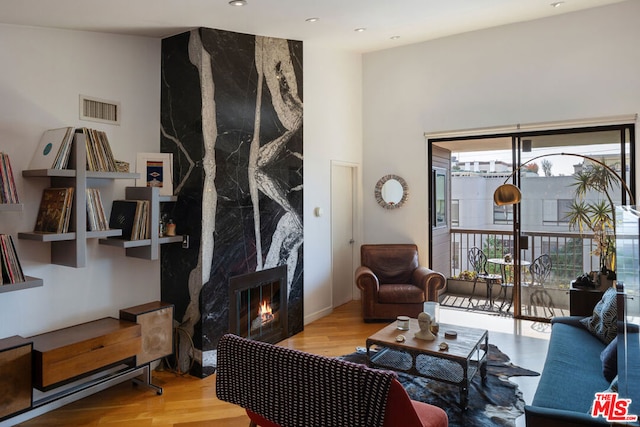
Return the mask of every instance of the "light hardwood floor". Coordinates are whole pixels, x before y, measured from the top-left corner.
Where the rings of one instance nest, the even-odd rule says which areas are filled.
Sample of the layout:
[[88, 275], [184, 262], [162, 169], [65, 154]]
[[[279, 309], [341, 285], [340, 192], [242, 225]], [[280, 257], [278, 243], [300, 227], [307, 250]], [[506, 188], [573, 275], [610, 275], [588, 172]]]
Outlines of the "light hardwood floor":
[[[215, 375], [203, 379], [178, 375], [167, 371], [157, 372], [153, 373], [154, 383], [164, 388], [164, 395], [158, 396], [152, 391], [126, 382], [23, 423], [19, 426], [70, 427], [74, 426], [145, 427], [247, 427], [248, 419], [241, 408], [218, 400], [215, 395]], [[464, 325], [489, 329], [489, 341], [511, 357], [512, 362], [522, 367], [540, 372], [546, 355], [549, 326], [495, 315], [482, 314], [461, 310], [442, 308], [440, 323]], [[353, 352], [357, 346], [364, 346], [367, 337], [383, 327], [385, 323], [364, 323], [361, 319], [359, 301], [354, 301], [335, 309], [332, 314], [305, 326], [304, 331], [284, 341], [280, 345], [326, 356], [338, 356]], [[537, 384], [537, 377], [518, 377], [511, 380], [519, 384], [526, 402], [530, 402]], [[521, 416], [516, 425], [525, 425]]]

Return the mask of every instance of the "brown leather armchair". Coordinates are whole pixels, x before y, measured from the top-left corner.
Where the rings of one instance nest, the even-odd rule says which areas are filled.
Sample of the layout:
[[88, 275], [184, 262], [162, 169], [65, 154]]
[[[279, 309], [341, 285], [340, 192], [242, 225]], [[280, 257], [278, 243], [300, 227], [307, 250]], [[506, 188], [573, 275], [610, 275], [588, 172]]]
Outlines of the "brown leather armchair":
[[419, 265], [417, 245], [412, 244], [369, 244], [361, 246], [361, 264], [356, 271], [355, 276], [356, 284], [361, 291], [362, 313], [365, 322], [377, 320], [393, 320], [399, 315], [405, 315], [415, 318], [423, 311], [423, 302], [428, 301], [438, 301], [438, 291], [444, 287], [446, 282], [444, 275]]

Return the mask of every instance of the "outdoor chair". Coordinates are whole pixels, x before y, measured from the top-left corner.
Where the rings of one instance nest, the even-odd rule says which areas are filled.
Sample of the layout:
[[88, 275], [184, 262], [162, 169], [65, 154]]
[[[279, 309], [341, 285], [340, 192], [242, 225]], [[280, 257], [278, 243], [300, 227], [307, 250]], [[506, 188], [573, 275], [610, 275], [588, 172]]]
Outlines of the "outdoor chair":
[[530, 307], [533, 311], [535, 317], [538, 317], [538, 309], [542, 309], [543, 318], [550, 318], [554, 316], [554, 311], [555, 307], [552, 298], [545, 287], [552, 271], [552, 262], [549, 255], [543, 254], [533, 261], [529, 268], [532, 280], [531, 284]]
[[472, 303], [472, 299], [475, 293], [476, 285], [479, 279], [485, 282], [486, 286], [486, 298], [488, 301], [488, 308], [491, 309], [493, 305], [492, 289], [494, 285], [502, 285], [502, 278], [500, 274], [491, 274], [487, 272], [487, 256], [480, 248], [474, 247], [468, 250], [468, 262], [470, 267], [476, 274], [473, 282], [473, 286], [471, 295], [468, 302]]

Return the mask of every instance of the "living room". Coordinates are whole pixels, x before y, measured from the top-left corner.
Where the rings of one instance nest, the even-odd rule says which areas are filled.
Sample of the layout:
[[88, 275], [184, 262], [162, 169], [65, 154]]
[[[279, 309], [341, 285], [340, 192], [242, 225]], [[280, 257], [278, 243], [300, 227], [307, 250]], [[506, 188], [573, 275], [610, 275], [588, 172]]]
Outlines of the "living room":
[[[489, 127], [509, 124], [547, 122], [634, 113], [640, 110], [638, 69], [640, 62], [635, 44], [640, 34], [634, 18], [640, 15], [639, 3], [630, 0], [602, 7], [492, 28], [380, 51], [361, 53], [304, 44], [304, 266], [304, 324], [323, 318], [332, 311], [331, 246], [331, 216], [313, 216], [316, 206], [329, 213], [331, 160], [359, 165], [357, 246], [363, 243], [417, 243], [424, 265], [429, 256], [427, 210], [428, 178], [424, 132]], [[160, 131], [161, 42], [159, 38], [2, 24], [0, 54], [3, 60], [0, 138], [2, 151], [10, 155], [15, 172], [26, 168], [44, 130], [65, 126], [86, 126], [77, 119], [78, 94], [122, 102], [123, 112], [121, 126], [105, 126], [116, 157], [135, 165], [136, 152], [159, 152]], [[121, 251], [89, 242], [87, 267], [75, 269], [51, 264], [49, 244], [19, 240], [18, 249], [25, 273], [45, 280], [42, 288], [2, 294], [0, 336], [31, 335], [116, 314], [118, 309], [162, 298], [160, 261], [145, 261], [125, 256]], [[22, 179], [16, 172], [24, 213], [3, 213], [0, 232], [10, 234], [32, 230], [44, 182]], [[378, 178], [391, 172], [402, 176], [410, 187], [410, 198], [402, 209], [390, 211], [379, 208], [372, 193]], [[104, 190], [109, 199], [121, 198], [128, 183], [117, 183]], [[358, 299], [359, 291], [353, 286], [353, 296]]]

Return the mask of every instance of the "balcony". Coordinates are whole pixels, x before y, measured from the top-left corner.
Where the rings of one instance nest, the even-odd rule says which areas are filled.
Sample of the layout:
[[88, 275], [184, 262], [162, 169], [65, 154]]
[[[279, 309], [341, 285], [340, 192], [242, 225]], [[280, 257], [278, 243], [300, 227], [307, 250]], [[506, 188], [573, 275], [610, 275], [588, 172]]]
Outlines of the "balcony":
[[[593, 246], [593, 237], [587, 234], [548, 232], [525, 232], [527, 249], [521, 249], [521, 260], [530, 262], [543, 254], [548, 254], [552, 262], [551, 274], [544, 287], [544, 299], [532, 298], [532, 293], [540, 288], [531, 286], [532, 279], [527, 266], [521, 267], [522, 302], [521, 315], [544, 318], [569, 314], [569, 290], [571, 281], [583, 273], [598, 270], [599, 259], [591, 254]], [[494, 285], [492, 290], [493, 300], [491, 304], [487, 300], [487, 288], [484, 282], [479, 281], [472, 296], [473, 282], [464, 278], [464, 272], [473, 270], [467, 258], [467, 251], [473, 247], [481, 248], [489, 258], [503, 258], [505, 254], [513, 253], [514, 244], [512, 233], [504, 231], [465, 229], [451, 229], [451, 264], [448, 270], [440, 268], [447, 278], [447, 289], [441, 300], [442, 305], [474, 310], [481, 309], [494, 311], [504, 315], [513, 315], [513, 307], [508, 307], [511, 300], [512, 286], [506, 288], [507, 303], [503, 304], [503, 296], [499, 285]], [[513, 269], [506, 268], [505, 273], [505, 283], [514, 284]], [[499, 265], [488, 263], [487, 268], [489, 273], [502, 274]]]

